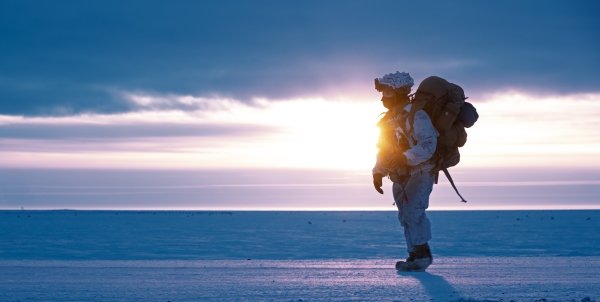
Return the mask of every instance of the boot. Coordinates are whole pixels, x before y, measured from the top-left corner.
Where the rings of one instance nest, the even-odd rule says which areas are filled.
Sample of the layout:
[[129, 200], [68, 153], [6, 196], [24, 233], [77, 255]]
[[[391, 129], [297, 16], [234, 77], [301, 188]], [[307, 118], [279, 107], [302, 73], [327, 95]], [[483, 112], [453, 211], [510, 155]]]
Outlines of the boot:
[[433, 259], [429, 245], [426, 242], [425, 244], [416, 246], [415, 251], [416, 249], [416, 259], [421, 258], [428, 258], [432, 260]]
[[397, 261], [395, 266], [397, 270], [398, 269], [401, 269], [402, 266], [406, 265], [406, 263], [411, 262], [415, 260], [417, 255], [416, 252], [412, 251], [410, 253], [409, 251], [409, 256], [404, 260]]
[[423, 271], [430, 266], [433, 260], [432, 256], [431, 251], [427, 243], [426, 244], [415, 246], [415, 258], [410, 262], [408, 258], [406, 262], [400, 261], [396, 263], [396, 269], [403, 271]]

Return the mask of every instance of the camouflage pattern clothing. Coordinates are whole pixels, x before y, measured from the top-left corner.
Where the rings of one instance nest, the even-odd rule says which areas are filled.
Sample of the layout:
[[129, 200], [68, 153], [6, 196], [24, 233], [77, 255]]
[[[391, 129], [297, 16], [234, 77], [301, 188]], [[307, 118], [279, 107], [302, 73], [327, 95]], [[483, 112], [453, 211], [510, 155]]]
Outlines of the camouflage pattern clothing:
[[393, 183], [393, 196], [399, 212], [398, 217], [404, 231], [408, 252], [412, 252], [414, 246], [427, 243], [431, 238], [431, 227], [425, 212], [429, 205], [429, 198], [435, 178], [431, 172], [433, 166], [429, 161], [435, 151], [438, 133], [434, 127], [428, 115], [422, 110], [417, 111], [414, 116], [414, 121], [411, 126], [408, 117], [411, 107], [411, 103], [401, 108], [394, 108], [391, 114], [385, 116], [383, 122], [389, 124], [395, 135], [396, 143], [404, 141], [406, 145], [402, 153], [405, 158], [406, 165], [399, 167], [390, 166], [390, 162], [394, 161], [392, 154], [379, 151], [373, 173], [389, 176]]

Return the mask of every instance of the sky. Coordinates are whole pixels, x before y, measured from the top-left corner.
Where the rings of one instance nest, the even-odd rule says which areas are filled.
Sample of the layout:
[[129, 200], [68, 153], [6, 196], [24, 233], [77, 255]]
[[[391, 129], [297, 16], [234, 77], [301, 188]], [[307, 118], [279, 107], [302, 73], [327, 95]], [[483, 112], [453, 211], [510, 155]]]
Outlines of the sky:
[[[2, 1], [0, 9], [0, 208], [161, 208], [226, 209], [389, 208], [391, 196], [372, 195], [370, 173], [374, 159], [378, 116], [384, 111], [372, 79], [394, 71], [409, 72], [417, 83], [429, 75], [438, 75], [462, 86], [481, 116], [479, 122], [468, 130], [468, 144], [461, 149], [461, 164], [453, 169], [474, 201], [471, 208], [599, 208], [600, 153], [600, 22], [595, 14], [599, 6], [595, 1], [306, 1], [181, 1], [175, 2], [153, 1]], [[432, 196], [434, 209], [459, 207], [443, 182]], [[212, 190], [227, 187], [226, 195]]]

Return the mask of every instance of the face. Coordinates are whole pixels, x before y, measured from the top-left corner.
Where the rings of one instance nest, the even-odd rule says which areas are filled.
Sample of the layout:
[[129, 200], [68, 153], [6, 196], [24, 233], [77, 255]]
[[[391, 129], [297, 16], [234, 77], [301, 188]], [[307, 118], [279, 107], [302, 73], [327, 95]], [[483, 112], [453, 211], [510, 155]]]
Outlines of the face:
[[394, 107], [398, 102], [398, 98], [396, 94], [392, 91], [385, 91], [385, 89], [382, 93], [382, 97], [381, 99], [382, 103], [385, 108], [390, 109]]

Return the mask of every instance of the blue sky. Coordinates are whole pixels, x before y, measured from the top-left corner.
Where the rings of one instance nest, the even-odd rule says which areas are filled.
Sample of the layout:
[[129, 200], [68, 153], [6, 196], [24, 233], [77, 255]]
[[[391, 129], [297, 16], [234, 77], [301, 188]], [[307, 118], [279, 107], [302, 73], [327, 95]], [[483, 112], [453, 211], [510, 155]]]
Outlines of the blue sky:
[[[163, 178], [166, 187], [177, 186], [190, 170], [220, 174], [216, 183], [195, 174], [192, 186], [241, 185], [221, 175], [270, 172], [255, 185], [250, 206], [280, 207], [343, 206], [345, 198], [352, 199], [351, 207], [370, 207], [369, 175], [373, 160], [377, 116], [383, 111], [372, 79], [397, 70], [410, 72], [416, 83], [430, 75], [440, 75], [462, 86], [480, 113], [481, 119], [470, 131], [457, 173], [472, 182], [486, 176], [488, 169], [513, 169], [516, 174], [538, 171], [519, 181], [536, 181], [549, 167], [582, 173], [556, 174], [544, 186], [559, 182], [569, 198], [580, 198], [579, 204], [596, 205], [597, 175], [590, 172], [600, 167], [600, 39], [597, 1], [250, 1], [98, 1], [2, 1], [0, 7], [0, 167], [10, 172], [1, 175], [0, 207], [77, 207], [77, 199], [86, 207], [120, 204], [143, 208], [142, 197], [131, 192], [115, 197], [77, 178], [77, 170], [155, 171], [135, 174], [153, 184], [159, 170], [183, 174]], [[208, 208], [240, 206], [233, 196], [249, 196], [242, 185], [226, 196], [206, 190], [170, 195], [174, 207]], [[323, 183], [352, 189], [319, 194], [297, 187]], [[514, 186], [512, 192], [527, 202], [535, 190], [522, 193], [523, 186]], [[484, 200], [487, 183], [472, 184], [474, 194]], [[482, 206], [503, 206], [499, 195], [484, 202]], [[548, 202], [563, 208], [574, 201], [557, 198]], [[283, 180], [295, 189], [289, 192], [271, 184]], [[55, 183], [53, 175], [31, 170], [58, 171], [63, 182]], [[504, 193], [512, 182], [502, 177], [505, 186], [495, 191]], [[315, 182], [315, 175], [299, 170], [323, 171]], [[450, 195], [443, 195], [441, 205], [448, 206]], [[11, 178], [15, 170], [29, 177]], [[377, 206], [388, 205], [376, 196]], [[129, 185], [121, 181], [104, 186]], [[586, 186], [579, 191], [572, 186]]]

